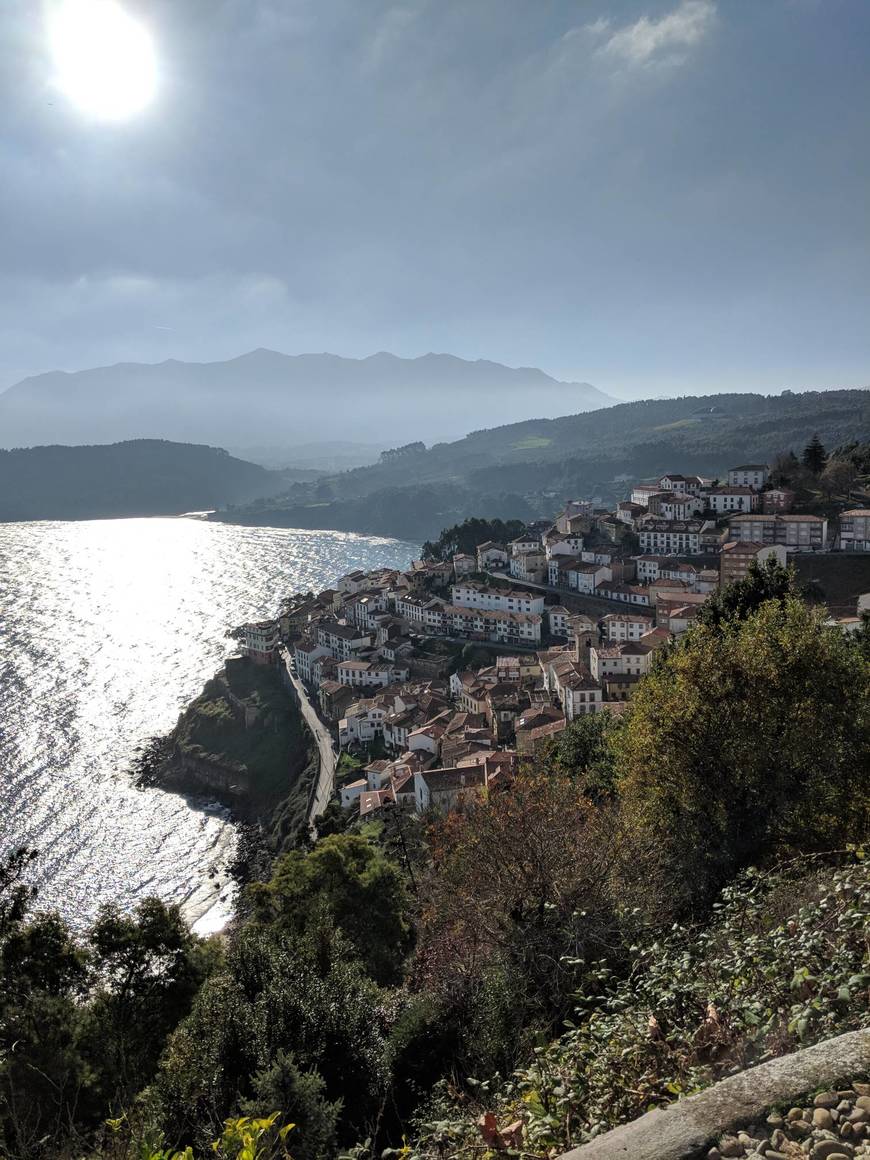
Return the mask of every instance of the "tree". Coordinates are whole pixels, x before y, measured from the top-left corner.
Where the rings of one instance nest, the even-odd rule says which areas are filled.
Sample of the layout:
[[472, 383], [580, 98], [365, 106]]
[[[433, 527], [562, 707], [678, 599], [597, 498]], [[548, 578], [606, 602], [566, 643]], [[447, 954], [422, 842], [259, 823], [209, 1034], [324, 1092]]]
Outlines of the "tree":
[[617, 941], [614, 900], [610, 893], [610, 872], [620, 839], [611, 811], [597, 808], [569, 778], [553, 776], [542, 770], [528, 770], [515, 779], [509, 790], [468, 802], [462, 812], [454, 813], [432, 827], [431, 838], [433, 868], [422, 891], [424, 904], [416, 973], [436, 997], [458, 1001], [470, 995], [469, 1007], [481, 1004], [491, 987], [508, 992], [511, 1017], [520, 1024], [542, 1019], [546, 1026], [567, 1014], [582, 971], [577, 960], [591, 961], [612, 951]]
[[273, 1059], [252, 1078], [253, 1096], [242, 1103], [241, 1109], [244, 1115], [256, 1118], [268, 1115], [267, 1109], [280, 1108], [284, 1119], [294, 1124], [292, 1141], [294, 1160], [318, 1160], [336, 1153], [336, 1133], [342, 1105], [341, 1099], [331, 1102], [324, 1096], [325, 1082], [316, 1070], [302, 1070], [292, 1054], [280, 1049]]
[[594, 713], [576, 718], [556, 737], [547, 744], [542, 755], [541, 763], [544, 768], [573, 779], [580, 790], [594, 800], [601, 800], [611, 796], [615, 789], [615, 770], [611, 741], [614, 733], [621, 725], [621, 720], [608, 713]]
[[775, 557], [771, 556], [761, 565], [756, 560], [750, 563], [746, 577], [710, 595], [698, 612], [696, 622], [715, 630], [720, 630], [730, 621], [744, 620], [767, 601], [775, 600], [782, 603], [795, 592], [795, 575], [793, 569], [783, 567]]
[[294, 851], [277, 860], [272, 878], [267, 884], [254, 886], [251, 893], [259, 920], [299, 934], [312, 931], [323, 924], [340, 930], [358, 954], [372, 977], [381, 982], [393, 981], [398, 978], [412, 939], [409, 902], [403, 877], [397, 865], [386, 858], [374, 844], [357, 834], [331, 834], [324, 838], [308, 853]]
[[802, 463], [806, 467], [816, 476], [820, 475], [825, 465], [827, 456], [823, 445], [817, 433], [816, 433], [805, 448], [802, 457]]
[[94, 979], [85, 1035], [95, 1072], [102, 1078], [103, 1097], [108, 1105], [121, 1110], [152, 1077], [167, 1038], [188, 1011], [214, 957], [190, 932], [177, 906], [168, 906], [158, 898], [149, 898], [140, 903], [133, 915], [123, 914], [114, 907], [104, 907], [87, 937]]
[[820, 482], [823, 493], [829, 498], [839, 494], [849, 496], [857, 474], [853, 463], [847, 458], [836, 458], [832, 457], [828, 461], [820, 476]]
[[839, 630], [824, 626], [824, 615], [791, 596], [767, 601], [745, 618], [734, 616], [714, 625], [701, 624], [689, 632], [680, 647], [639, 685], [626, 726], [615, 738], [624, 823], [630, 831], [646, 837], [646, 849], [656, 849], [649, 876], [657, 880], [663, 904], [674, 914], [704, 907], [736, 871], [787, 846], [810, 852], [865, 838], [870, 827], [870, 800], [866, 792], [866, 772], [870, 765], [870, 664]]

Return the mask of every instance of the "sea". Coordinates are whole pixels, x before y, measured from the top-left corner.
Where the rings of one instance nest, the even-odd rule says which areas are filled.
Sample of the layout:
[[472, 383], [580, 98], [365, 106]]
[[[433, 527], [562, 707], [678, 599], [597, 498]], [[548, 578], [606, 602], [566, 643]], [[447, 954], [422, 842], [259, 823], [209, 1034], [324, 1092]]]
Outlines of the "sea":
[[171, 729], [183, 709], [237, 647], [227, 632], [244, 621], [274, 614], [285, 595], [324, 587], [354, 568], [406, 567], [420, 544], [339, 532], [242, 527], [185, 517], [0, 524], [0, 858], [22, 846], [38, 851], [32, 872], [40, 908], [58, 910], [76, 930], [85, 928], [106, 903], [128, 911], [149, 894], [180, 905], [192, 928], [203, 935], [221, 928], [232, 914], [235, 887], [227, 869], [235, 851], [236, 832], [226, 812], [217, 804], [135, 786], [131, 770], [146, 741]]

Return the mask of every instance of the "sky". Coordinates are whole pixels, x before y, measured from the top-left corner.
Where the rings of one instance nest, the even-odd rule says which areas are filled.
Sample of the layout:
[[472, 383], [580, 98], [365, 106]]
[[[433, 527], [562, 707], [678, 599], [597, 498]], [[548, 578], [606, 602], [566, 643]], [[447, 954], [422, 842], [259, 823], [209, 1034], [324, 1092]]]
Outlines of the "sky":
[[867, 0], [216, 0], [118, 0], [150, 38], [157, 73], [153, 100], [128, 116], [107, 120], [70, 98], [57, 48], [57, 0], [2, 0], [0, 27], [0, 390], [29, 374], [127, 361], [220, 360], [262, 345], [289, 353], [325, 350], [357, 358], [385, 349], [406, 357], [435, 351], [541, 368], [561, 378], [587, 381], [619, 397], [870, 385], [870, 6]]

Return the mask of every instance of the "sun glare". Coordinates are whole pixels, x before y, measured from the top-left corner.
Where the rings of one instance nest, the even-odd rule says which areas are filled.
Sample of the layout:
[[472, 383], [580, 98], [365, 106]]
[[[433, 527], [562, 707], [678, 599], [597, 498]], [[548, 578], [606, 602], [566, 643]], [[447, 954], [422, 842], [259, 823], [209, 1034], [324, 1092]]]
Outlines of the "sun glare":
[[60, 90], [84, 113], [103, 120], [120, 120], [132, 116], [150, 103], [156, 90], [156, 59], [152, 39], [147, 29], [126, 12], [116, 0], [61, 0], [49, 9], [49, 40], [56, 71], [55, 81]]

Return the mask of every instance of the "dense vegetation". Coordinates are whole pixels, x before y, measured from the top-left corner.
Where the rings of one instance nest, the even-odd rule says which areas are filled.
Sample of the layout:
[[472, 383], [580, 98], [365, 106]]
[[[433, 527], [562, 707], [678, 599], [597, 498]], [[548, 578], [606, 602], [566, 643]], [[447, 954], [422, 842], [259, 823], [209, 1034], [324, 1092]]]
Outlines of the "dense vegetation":
[[0, 452], [0, 521], [51, 519], [85, 519], [130, 516], [169, 515], [189, 511], [202, 511], [232, 503], [246, 502], [287, 488], [287, 476], [232, 457], [226, 451], [205, 446], [146, 439], [122, 443], [90, 446], [46, 446]]
[[[789, 576], [770, 566], [724, 595], [677, 646], [663, 651], [625, 717], [578, 720], [507, 788], [426, 824], [400, 812], [366, 825], [332, 818], [318, 844], [279, 855], [265, 881], [250, 883], [238, 926], [226, 939], [203, 944], [184, 933], [176, 913], [153, 902], [130, 919], [107, 913], [85, 940], [74, 940], [58, 918], [40, 914], [22, 881], [25, 855], [9, 864], [0, 883], [0, 1152], [21, 1160], [133, 1160], [189, 1144], [198, 1160], [238, 1116], [295, 1122], [286, 1142], [296, 1160], [335, 1156], [369, 1157], [408, 1145], [406, 1155], [477, 1156], [509, 1141], [497, 1127], [517, 1119], [525, 1156], [543, 1156], [718, 1077], [724, 1070], [868, 1022], [870, 880], [862, 846], [870, 833], [870, 630], [848, 639], [794, 594]], [[278, 1136], [265, 1141], [263, 1155], [280, 1155]], [[103, 1120], [124, 1115], [122, 1128], [102, 1128]]]
[[525, 523], [520, 520], [483, 519], [476, 517], [467, 519], [460, 524], [445, 528], [435, 541], [428, 541], [423, 544], [422, 553], [423, 560], [448, 561], [456, 554], [460, 553], [474, 555], [478, 546], [490, 540], [505, 545], [525, 532]]

